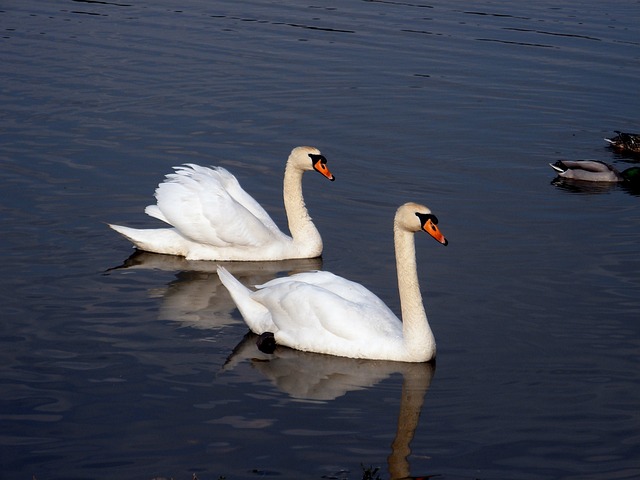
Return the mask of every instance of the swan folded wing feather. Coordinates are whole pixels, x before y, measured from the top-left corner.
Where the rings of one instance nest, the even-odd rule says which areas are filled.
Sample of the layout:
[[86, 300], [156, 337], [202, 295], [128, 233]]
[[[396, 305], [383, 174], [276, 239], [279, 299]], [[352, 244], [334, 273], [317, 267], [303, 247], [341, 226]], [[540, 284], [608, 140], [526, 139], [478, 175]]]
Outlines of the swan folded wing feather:
[[301, 326], [297, 321], [300, 317], [294, 318], [289, 326], [280, 318], [274, 318], [274, 323], [281, 327], [275, 334], [277, 343], [301, 350], [357, 358], [369, 358], [372, 351], [383, 354], [391, 345], [396, 346], [402, 341], [401, 324], [394, 316], [390, 319], [383, 315], [383, 319], [392, 321], [381, 321], [380, 312], [372, 306], [351, 302], [327, 290], [309, 292], [314, 295], [305, 308], [297, 314], [306, 317]]
[[169, 221], [164, 215], [160, 209], [157, 205], [148, 205], [144, 210], [146, 214], [150, 216], [160, 220], [166, 223], [172, 225]]
[[379, 298], [362, 286], [327, 272], [309, 272], [270, 281], [253, 294], [254, 298], [268, 308], [272, 315], [272, 319], [283, 337], [296, 339], [295, 344], [288, 346], [305, 350], [321, 351], [329, 348], [332, 343], [345, 341], [355, 343], [366, 342], [371, 338], [377, 338], [381, 335], [393, 338], [402, 338], [402, 323]]
[[[158, 215], [155, 209], [146, 209], [157, 218], [164, 218], [166, 222], [173, 226], [186, 238], [194, 242], [217, 246], [226, 246], [225, 242], [219, 239], [215, 230], [203, 215], [200, 199], [201, 185], [192, 177], [176, 174], [168, 174], [164, 183], [160, 184], [156, 190], [157, 208], [162, 215]], [[214, 190], [211, 195], [217, 195]]]
[[389, 311], [393, 315], [385, 303], [378, 297], [368, 289], [362, 285], [339, 276], [327, 271], [312, 271], [297, 274], [289, 277], [276, 278], [262, 285], [257, 285], [256, 288], [262, 288], [288, 282], [295, 281], [306, 283], [321, 288], [325, 289], [349, 301], [356, 303], [370, 304], [377, 309], [384, 309]]
[[248, 210], [252, 214], [264, 224], [264, 226], [276, 233], [281, 233], [281, 231], [263, 207], [249, 194], [241, 187], [235, 176], [222, 167], [212, 167], [214, 171], [218, 174], [228, 194], [237, 202]]
[[243, 204], [239, 202], [224, 189], [213, 194], [201, 193], [201, 201], [202, 215], [208, 226], [225, 245], [256, 247], [272, 245], [276, 243], [291, 241], [290, 237], [280, 232], [272, 221], [266, 224]]
[[[274, 241], [274, 237], [285, 235], [280, 232], [274, 232], [275, 225], [272, 220], [266, 224], [232, 196], [227, 190], [226, 186], [231, 185], [235, 195], [246, 200], [249, 195], [245, 193], [244, 198], [237, 192], [241, 189], [234, 176], [220, 167], [213, 169], [191, 164], [174, 168], [176, 173], [168, 174], [165, 181], [156, 188], [157, 208], [146, 208], [147, 213], [174, 226], [186, 238], [195, 242], [218, 247], [239, 246], [260, 246]], [[249, 205], [263, 217], [268, 216], [260, 207], [256, 209], [257, 202], [253, 201], [253, 205]]]

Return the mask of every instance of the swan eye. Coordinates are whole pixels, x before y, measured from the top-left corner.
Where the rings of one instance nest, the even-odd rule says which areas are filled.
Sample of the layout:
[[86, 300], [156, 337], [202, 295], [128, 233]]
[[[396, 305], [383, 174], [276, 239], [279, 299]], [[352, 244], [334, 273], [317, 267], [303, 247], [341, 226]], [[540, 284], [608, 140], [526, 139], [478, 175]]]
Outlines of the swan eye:
[[432, 214], [425, 214], [417, 212], [416, 211], [416, 215], [420, 220], [422, 226], [423, 226], [430, 220], [434, 225], [438, 225], [438, 220], [436, 216]]

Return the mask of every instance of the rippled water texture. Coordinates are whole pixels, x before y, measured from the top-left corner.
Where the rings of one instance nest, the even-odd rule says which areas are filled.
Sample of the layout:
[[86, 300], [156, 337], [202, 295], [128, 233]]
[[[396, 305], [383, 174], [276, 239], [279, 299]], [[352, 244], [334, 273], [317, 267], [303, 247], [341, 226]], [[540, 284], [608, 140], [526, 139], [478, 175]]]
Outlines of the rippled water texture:
[[[572, 2], [232, 1], [19, 1], [0, 4], [0, 165], [3, 274], [0, 278], [0, 478], [40, 480], [94, 478], [252, 479], [258, 477], [360, 480], [364, 467], [379, 467], [381, 479], [428, 476], [446, 479], [632, 479], [640, 477], [640, 220], [637, 188], [557, 182], [548, 163], [563, 159], [596, 159], [627, 169], [640, 159], [611, 151], [602, 139], [617, 130], [640, 132], [638, 2]], [[312, 173], [304, 178], [305, 200], [325, 242], [322, 260], [227, 265], [247, 285], [292, 272], [322, 268], [365, 284], [398, 312], [391, 232], [392, 215], [399, 204], [415, 200], [431, 207], [450, 243], [446, 249], [423, 237], [417, 239], [419, 274], [425, 303], [438, 346], [438, 365], [411, 365], [332, 358], [280, 349], [271, 357], [259, 352], [210, 263], [133, 252], [129, 243], [107, 227], [106, 222], [153, 228], [159, 223], [143, 214], [157, 185], [172, 166], [187, 162], [228, 167], [285, 229], [281, 192], [284, 161], [292, 147], [305, 144], [320, 147], [337, 179], [333, 184]]]

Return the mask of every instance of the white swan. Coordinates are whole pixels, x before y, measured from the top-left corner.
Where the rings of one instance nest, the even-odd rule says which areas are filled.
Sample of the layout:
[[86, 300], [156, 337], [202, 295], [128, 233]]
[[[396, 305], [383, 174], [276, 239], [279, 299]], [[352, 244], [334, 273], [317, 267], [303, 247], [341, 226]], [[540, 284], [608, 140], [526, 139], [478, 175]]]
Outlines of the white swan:
[[175, 173], [167, 174], [165, 181], [158, 186], [155, 193], [157, 204], [146, 207], [144, 212], [169, 224], [173, 228], [147, 229], [138, 229], [112, 224], [108, 225], [135, 244], [139, 249], [151, 252], [183, 256], [190, 260], [249, 261], [265, 261], [317, 257], [321, 255], [323, 246], [321, 236], [309, 216], [302, 194], [302, 176], [305, 171], [316, 170], [330, 180], [335, 179], [327, 167], [325, 157], [314, 147], [301, 146], [294, 148], [288, 158], [284, 175], [283, 196], [291, 237], [282, 232], [256, 200], [243, 190], [234, 176], [222, 167], [209, 168], [191, 164], [175, 167]]
[[229, 291], [241, 314], [252, 331], [259, 335], [272, 332], [277, 344], [300, 350], [354, 358], [416, 362], [425, 362], [434, 358], [436, 351], [435, 341], [424, 309], [418, 280], [415, 251], [414, 232], [424, 230], [445, 246], [448, 242], [436, 225], [438, 221], [427, 207], [412, 202], [398, 208], [394, 222], [394, 238], [402, 321], [373, 293], [361, 285], [324, 271], [308, 272], [272, 280], [252, 292], [221, 266], [217, 270], [222, 282]]

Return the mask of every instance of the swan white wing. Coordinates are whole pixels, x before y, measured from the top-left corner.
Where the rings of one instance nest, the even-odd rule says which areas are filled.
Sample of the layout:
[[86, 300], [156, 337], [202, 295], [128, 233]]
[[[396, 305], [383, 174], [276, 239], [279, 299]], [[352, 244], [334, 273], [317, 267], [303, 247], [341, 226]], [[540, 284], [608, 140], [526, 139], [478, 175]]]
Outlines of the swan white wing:
[[[258, 203], [242, 190], [234, 176], [222, 168], [208, 168], [195, 165], [175, 167], [176, 172], [166, 176], [166, 180], [156, 188], [157, 208], [161, 214], [151, 209], [150, 214], [171, 224], [185, 237], [195, 242], [221, 247], [234, 246], [260, 246], [287, 238], [277, 227]], [[228, 185], [232, 193], [227, 189]]]
[[351, 281], [327, 271], [313, 271], [296, 274], [288, 277], [276, 278], [262, 285], [256, 285], [258, 289], [294, 281], [301, 282], [313, 286], [327, 290], [351, 302], [371, 305], [378, 309], [385, 309], [390, 311], [386, 304], [377, 296], [361, 284]]
[[145, 213], [150, 216], [158, 219], [166, 223], [170, 223], [159, 208], [157, 204], [155, 205], [148, 205], [145, 209]]
[[[324, 342], [343, 340], [358, 342], [365, 342], [371, 339], [379, 339], [381, 335], [398, 338], [402, 337], [402, 324], [389, 308], [376, 296], [363, 286], [327, 272], [309, 272], [273, 280], [262, 286], [251, 296], [270, 310], [274, 324], [283, 332], [291, 332], [298, 343], [320, 345]], [[306, 345], [289, 345], [300, 348]], [[303, 349], [311, 349], [308, 345]]]
[[[276, 233], [281, 233], [279, 228], [260, 204], [249, 194], [241, 187], [235, 176], [222, 167], [214, 167], [227, 193], [236, 201], [250, 212], [268, 228]], [[196, 165], [189, 165], [193, 168], [203, 168]]]

